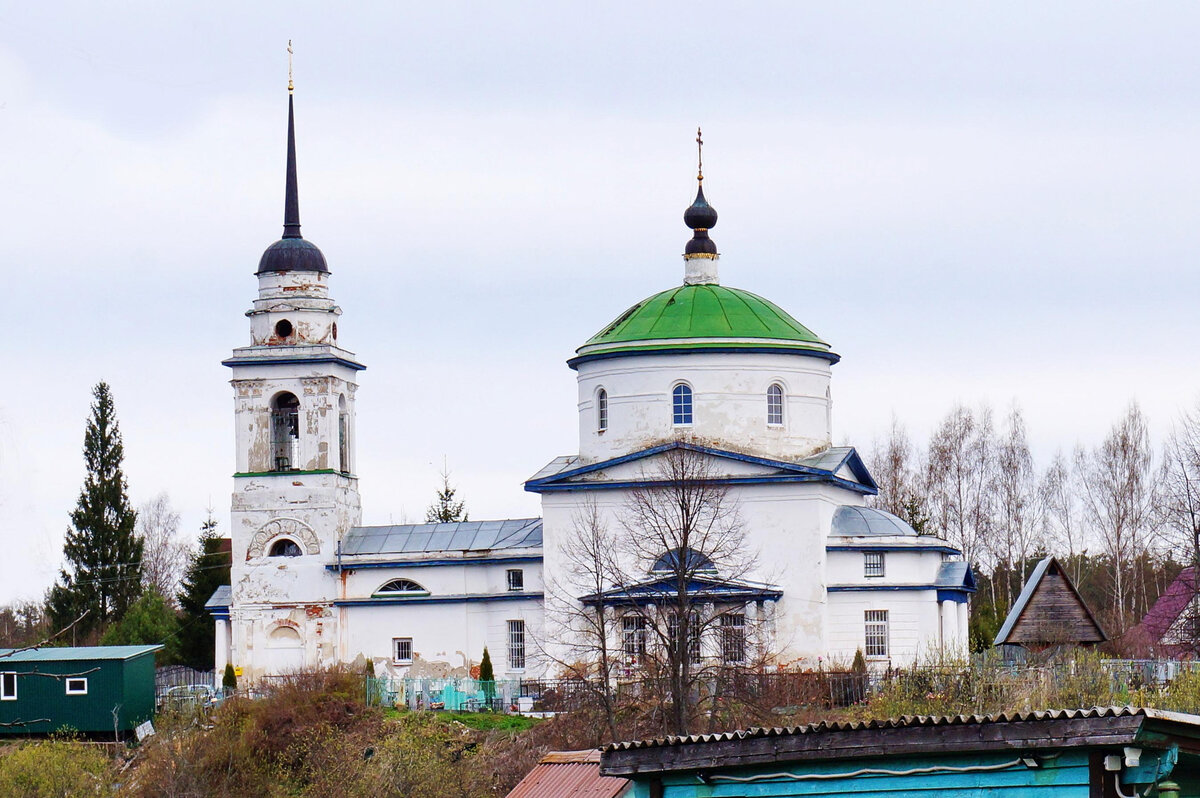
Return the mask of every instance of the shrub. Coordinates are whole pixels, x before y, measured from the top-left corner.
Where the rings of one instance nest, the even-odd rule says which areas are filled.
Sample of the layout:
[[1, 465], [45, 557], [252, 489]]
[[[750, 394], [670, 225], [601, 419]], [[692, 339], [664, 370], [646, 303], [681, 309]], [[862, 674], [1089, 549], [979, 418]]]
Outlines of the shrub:
[[114, 767], [106, 755], [96, 748], [65, 740], [52, 740], [22, 744], [0, 756], [0, 798], [32, 798], [36, 796], [110, 796], [116, 794], [116, 780]]

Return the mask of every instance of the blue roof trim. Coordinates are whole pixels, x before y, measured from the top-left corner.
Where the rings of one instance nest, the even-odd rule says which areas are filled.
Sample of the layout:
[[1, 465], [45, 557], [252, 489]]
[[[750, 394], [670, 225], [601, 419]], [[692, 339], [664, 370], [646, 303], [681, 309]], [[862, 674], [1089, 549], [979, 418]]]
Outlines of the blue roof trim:
[[357, 362], [334, 356], [323, 356], [312, 358], [302, 357], [288, 358], [284, 357], [270, 358], [242, 357], [232, 357], [222, 361], [222, 365], [230, 367], [245, 365], [290, 365], [299, 363], [308, 364], [319, 364], [332, 363], [341, 365], [356, 371], [364, 371], [367, 367]]
[[831, 585], [826, 588], [827, 592], [849, 592], [872, 591], [934, 591], [939, 589], [935, 584], [923, 584], [921, 585]]
[[566, 364], [575, 371], [581, 363], [594, 361], [628, 357], [659, 355], [686, 355], [720, 353], [736, 353], [793, 354], [797, 356], [810, 357], [826, 360], [832, 365], [840, 362], [841, 356], [829, 351], [803, 349], [799, 346], [780, 345], [776, 346], [711, 346], [699, 348], [693, 346], [669, 347], [656, 349], [626, 350], [578, 355], [567, 360]]
[[[687, 593], [715, 601], [776, 601], [783, 597], [783, 592], [775, 586], [734, 581], [728, 581], [696, 575], [689, 580]], [[672, 578], [666, 577], [646, 581], [624, 588], [613, 588], [597, 594], [589, 594], [578, 598], [584, 605], [627, 606], [644, 606], [653, 604], [665, 597], [671, 598], [677, 589]]]
[[937, 552], [956, 555], [961, 555], [960, 551], [949, 546], [941, 545], [930, 545], [918, 544], [910, 546], [899, 544], [865, 544], [861, 545], [829, 545], [825, 547], [827, 552], [853, 552], [878, 551]]
[[488, 594], [434, 595], [428, 596], [419, 595], [356, 599], [341, 599], [333, 601], [334, 606], [374, 606], [378, 605], [413, 604], [470, 603], [492, 601], [543, 600], [544, 596], [543, 592], [504, 592], [506, 593]]
[[399, 560], [360, 562], [349, 561], [348, 557], [344, 555], [342, 564], [328, 564], [324, 567], [329, 571], [370, 569], [375, 568], [416, 568], [442, 566], [467, 565], [480, 565], [542, 562], [544, 558], [540, 556], [524, 556], [472, 557], [457, 559], [442, 559], [403, 561]]
[[967, 603], [969, 600], [969, 593], [974, 591], [968, 591], [960, 589], [938, 589], [937, 594], [937, 601], [942, 602], [950, 601], [957, 603]]
[[[744, 484], [817, 481], [828, 482], [865, 495], [875, 495], [879, 488], [852, 447], [833, 470], [821, 469], [795, 462], [780, 461], [681, 441], [673, 441], [619, 457], [560, 472], [543, 478], [529, 480], [524, 484], [527, 491], [536, 493], [579, 490], [605, 489], [663, 484], [655, 481], [636, 481], [560, 484], [575, 477], [650, 457], [672, 450], [681, 449], [711, 456], [779, 469], [788, 473], [784, 474], [752, 477], [729, 477], [710, 480], [714, 484]], [[836, 471], [848, 464], [861, 484], [836, 476]]]
[[224, 620], [228, 621], [230, 618], [230, 613], [228, 607], [221, 610], [213, 610], [208, 613], [214, 620]]

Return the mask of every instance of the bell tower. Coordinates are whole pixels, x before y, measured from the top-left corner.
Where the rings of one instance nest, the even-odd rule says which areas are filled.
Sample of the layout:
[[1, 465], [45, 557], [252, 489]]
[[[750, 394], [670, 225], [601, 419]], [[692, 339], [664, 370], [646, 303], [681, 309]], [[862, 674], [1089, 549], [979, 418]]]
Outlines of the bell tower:
[[288, 121], [284, 226], [282, 238], [266, 249], [257, 267], [258, 295], [249, 311], [250, 341], [222, 363], [232, 369], [236, 438], [236, 469], [231, 509], [232, 575], [230, 661], [250, 678], [331, 663], [336, 660], [337, 625], [331, 602], [336, 596], [337, 580], [324, 567], [336, 559], [340, 538], [362, 519], [355, 467], [355, 398], [357, 373], [366, 368], [338, 342], [341, 310], [329, 296], [329, 271], [323, 252], [301, 235], [299, 219], [293, 89], [289, 74]]

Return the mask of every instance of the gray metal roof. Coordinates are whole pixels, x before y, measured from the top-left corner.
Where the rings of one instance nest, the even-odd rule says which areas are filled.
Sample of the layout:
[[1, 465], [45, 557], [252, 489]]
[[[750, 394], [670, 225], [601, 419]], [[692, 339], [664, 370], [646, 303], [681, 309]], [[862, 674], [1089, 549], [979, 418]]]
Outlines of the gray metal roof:
[[230, 607], [232, 602], [232, 594], [231, 585], [221, 585], [216, 590], [212, 596], [207, 600], [204, 606], [206, 610], [219, 609], [224, 609]]
[[612, 743], [605, 748], [604, 752], [675, 746], [765, 737], [783, 737], [833, 731], [851, 731], [938, 726], [958, 726], [1068, 719], [1082, 719], [1116, 717], [1143, 717], [1184, 723], [1200, 729], [1200, 717], [1183, 713], [1129, 706], [1119, 707], [1111, 706], [1080, 709], [1053, 709], [1038, 711], [947, 716], [904, 716], [892, 719], [848, 722], [826, 721], [795, 727], [760, 727], [722, 733], [667, 737], [645, 740]]
[[508, 549], [537, 548], [542, 547], [542, 518], [452, 523], [435, 523], [361, 527], [353, 527], [343, 539], [341, 551], [342, 556], [445, 552], [491, 551]]
[[67, 661], [98, 660], [127, 660], [141, 655], [150, 654], [164, 648], [160, 643], [155, 645], [112, 646], [58, 647], [47, 647], [13, 652], [13, 649], [0, 649], [0, 663]]
[[969, 570], [969, 564], [963, 561], [951, 561], [941, 563], [934, 585], [940, 588], [962, 588], [967, 582], [967, 577]]
[[819, 453], [802, 459], [798, 462], [803, 465], [828, 471], [834, 472], [843, 465], [849, 455], [854, 451], [853, 447], [831, 447]]
[[852, 505], [842, 505], [835, 511], [830, 535], [847, 537], [870, 536], [917, 536], [917, 532], [908, 524], [896, 516], [874, 508]]

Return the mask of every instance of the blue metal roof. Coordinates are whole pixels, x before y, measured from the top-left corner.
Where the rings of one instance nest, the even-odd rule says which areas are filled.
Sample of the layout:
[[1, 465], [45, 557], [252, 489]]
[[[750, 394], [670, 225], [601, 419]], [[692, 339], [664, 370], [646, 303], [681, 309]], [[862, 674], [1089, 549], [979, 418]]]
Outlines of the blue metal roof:
[[964, 561], [949, 561], [941, 564], [934, 584], [939, 588], [976, 590], [976, 585], [974, 577], [968, 563]]
[[917, 536], [918, 534], [911, 526], [896, 516], [881, 510], [864, 506], [842, 505], [835, 511], [830, 535], [851, 537], [868, 536]]
[[232, 591], [230, 585], [221, 585], [216, 590], [212, 596], [207, 600], [204, 606], [206, 610], [221, 609], [226, 609], [230, 607], [232, 602]]
[[101, 660], [126, 660], [155, 652], [163, 648], [161, 644], [154, 645], [120, 646], [52, 647], [45, 647], [9, 653], [15, 649], [0, 649], [0, 663]]
[[341, 541], [341, 556], [443, 552], [481, 552], [508, 549], [538, 548], [542, 547], [542, 518], [452, 523], [436, 523], [359, 527], [352, 528]]

